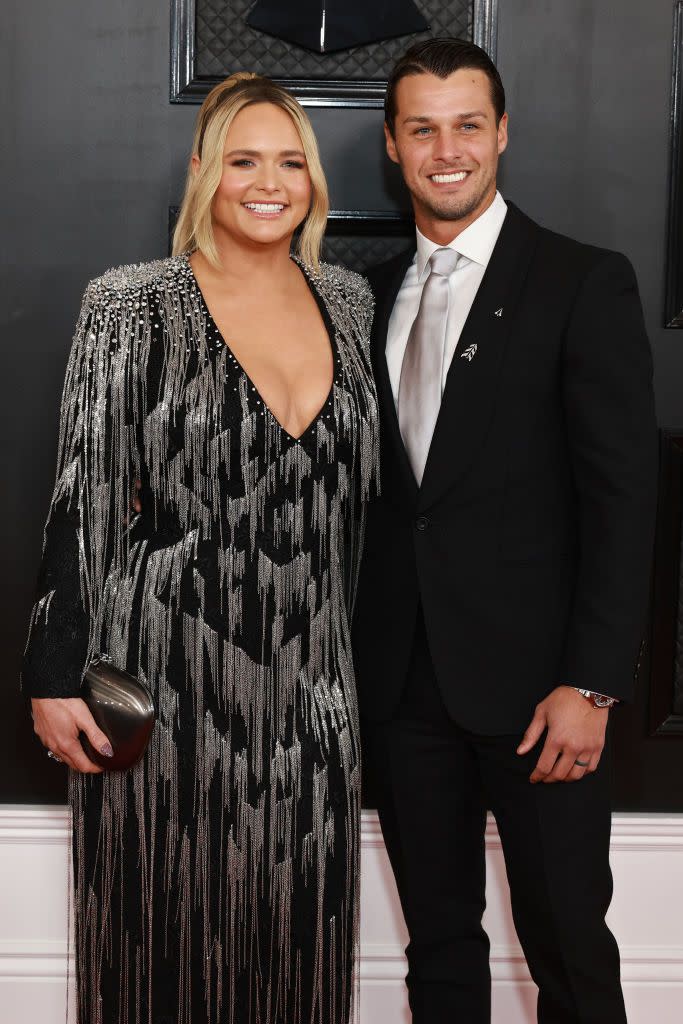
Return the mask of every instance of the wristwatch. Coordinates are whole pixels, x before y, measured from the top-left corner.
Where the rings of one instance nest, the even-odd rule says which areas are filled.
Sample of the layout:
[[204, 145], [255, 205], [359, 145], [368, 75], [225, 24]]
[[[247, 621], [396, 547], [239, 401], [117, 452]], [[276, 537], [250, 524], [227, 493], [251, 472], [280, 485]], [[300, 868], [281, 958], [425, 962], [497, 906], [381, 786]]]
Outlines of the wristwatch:
[[572, 687], [590, 702], [595, 709], [610, 708], [619, 701], [615, 698], [577, 687]]

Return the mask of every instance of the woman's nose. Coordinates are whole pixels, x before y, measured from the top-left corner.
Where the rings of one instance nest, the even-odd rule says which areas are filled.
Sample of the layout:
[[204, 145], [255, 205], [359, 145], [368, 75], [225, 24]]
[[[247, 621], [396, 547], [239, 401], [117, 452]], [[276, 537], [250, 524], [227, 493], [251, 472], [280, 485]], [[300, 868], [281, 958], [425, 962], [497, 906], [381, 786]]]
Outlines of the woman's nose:
[[264, 167], [260, 176], [258, 183], [258, 187], [265, 192], [271, 193], [279, 191], [281, 187], [280, 179], [277, 169]]

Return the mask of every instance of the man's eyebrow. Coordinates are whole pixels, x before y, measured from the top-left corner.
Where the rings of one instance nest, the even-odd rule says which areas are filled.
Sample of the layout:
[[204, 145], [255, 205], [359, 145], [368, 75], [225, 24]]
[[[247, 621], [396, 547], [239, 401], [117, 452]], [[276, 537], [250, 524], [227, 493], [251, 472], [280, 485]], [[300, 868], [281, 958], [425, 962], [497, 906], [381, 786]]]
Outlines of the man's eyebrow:
[[[466, 112], [453, 115], [455, 120], [462, 121], [470, 120], [476, 118], [480, 118], [487, 119], [488, 116], [485, 111], [473, 111], [471, 112]], [[420, 123], [422, 124], [431, 123], [435, 118], [424, 115], [413, 115], [406, 118], [402, 124], [415, 123]]]

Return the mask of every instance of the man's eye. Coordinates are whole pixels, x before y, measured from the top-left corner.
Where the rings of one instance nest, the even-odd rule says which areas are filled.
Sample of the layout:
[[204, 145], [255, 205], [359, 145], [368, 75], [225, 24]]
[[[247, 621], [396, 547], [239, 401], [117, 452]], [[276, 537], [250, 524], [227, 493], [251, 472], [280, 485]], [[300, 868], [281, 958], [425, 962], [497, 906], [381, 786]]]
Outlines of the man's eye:
[[461, 126], [463, 129], [470, 130], [475, 130], [478, 126], [474, 124], [468, 123]]
[[424, 127], [422, 127], [418, 128], [414, 133], [416, 135], [425, 135], [430, 133], [431, 132], [431, 128], [422, 126]]

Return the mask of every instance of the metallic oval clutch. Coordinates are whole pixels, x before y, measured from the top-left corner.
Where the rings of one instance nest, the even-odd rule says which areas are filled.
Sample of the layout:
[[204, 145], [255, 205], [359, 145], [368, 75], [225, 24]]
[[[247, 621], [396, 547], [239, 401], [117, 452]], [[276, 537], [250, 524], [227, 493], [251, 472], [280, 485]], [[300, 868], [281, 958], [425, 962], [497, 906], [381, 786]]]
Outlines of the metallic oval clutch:
[[106, 770], [122, 771], [132, 767], [142, 758], [149, 741], [155, 721], [155, 710], [152, 696], [146, 684], [128, 673], [116, 667], [102, 655], [87, 666], [81, 690], [81, 696], [89, 708], [97, 725], [107, 735], [115, 754], [110, 759], [93, 748], [85, 735], [81, 733], [81, 741], [86, 753], [91, 760]]

